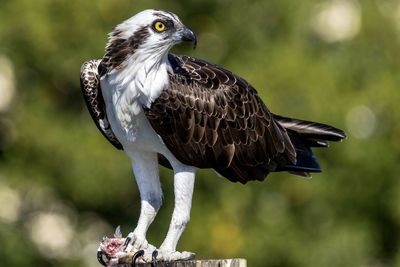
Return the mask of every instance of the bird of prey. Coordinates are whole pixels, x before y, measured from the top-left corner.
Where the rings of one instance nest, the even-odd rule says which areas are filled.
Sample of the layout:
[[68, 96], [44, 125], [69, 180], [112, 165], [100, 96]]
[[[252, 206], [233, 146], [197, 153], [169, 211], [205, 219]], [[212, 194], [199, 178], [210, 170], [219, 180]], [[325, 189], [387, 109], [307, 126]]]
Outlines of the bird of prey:
[[[158, 252], [157, 260], [169, 261], [193, 258], [193, 253], [176, 251], [177, 242], [189, 221], [196, 169], [209, 167], [230, 181], [244, 183], [253, 180], [263, 180], [271, 172], [285, 171], [302, 176], [322, 171], [310, 147], [327, 147], [329, 141], [339, 141], [346, 137], [343, 131], [325, 124], [283, 117], [272, 113], [258, 96], [256, 89], [241, 77], [222, 67], [193, 57], [172, 54], [168, 51], [175, 45], [182, 42], [191, 42], [196, 46], [196, 36], [192, 30], [184, 25], [176, 14], [162, 10], [145, 10], [117, 25], [109, 35], [104, 57], [100, 59], [87, 61], [82, 66], [80, 76], [82, 91], [89, 111], [100, 132], [118, 149], [124, 150], [130, 159], [141, 197], [141, 212], [136, 228], [125, 239], [118, 233], [111, 243], [101, 246], [101, 250], [107, 254], [107, 258], [117, 262], [133, 251], [140, 251], [144, 261], [150, 261], [154, 251]], [[159, 175], [159, 164], [174, 171], [174, 183], [175, 205], [167, 236], [158, 249], [146, 242], [146, 232], [156, 215], [162, 203], [162, 192]], [[123, 245], [118, 238], [125, 241]]]

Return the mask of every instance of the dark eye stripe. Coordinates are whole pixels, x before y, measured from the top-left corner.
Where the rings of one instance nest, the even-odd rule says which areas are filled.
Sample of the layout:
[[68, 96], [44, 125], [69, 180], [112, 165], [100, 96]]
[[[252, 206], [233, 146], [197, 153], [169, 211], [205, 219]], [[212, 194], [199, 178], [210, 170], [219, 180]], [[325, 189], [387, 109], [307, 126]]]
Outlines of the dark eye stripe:
[[164, 23], [167, 27], [169, 29], [173, 28], [174, 26], [174, 22], [170, 19], [169, 18], [165, 20]]

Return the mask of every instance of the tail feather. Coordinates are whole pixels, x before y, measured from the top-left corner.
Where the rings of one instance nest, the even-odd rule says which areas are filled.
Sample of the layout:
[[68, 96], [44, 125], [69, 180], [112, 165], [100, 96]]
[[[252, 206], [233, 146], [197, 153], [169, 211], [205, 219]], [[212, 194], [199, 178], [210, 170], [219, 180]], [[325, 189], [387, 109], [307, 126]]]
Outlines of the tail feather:
[[300, 136], [306, 137], [309, 140], [320, 141], [325, 145], [327, 144], [326, 141], [340, 141], [346, 138], [346, 134], [341, 130], [331, 126], [325, 124], [296, 119], [287, 118], [278, 115], [274, 115], [274, 118], [285, 128], [292, 131], [296, 132]]
[[289, 136], [292, 143], [295, 148], [296, 152], [296, 163], [289, 163], [285, 165], [278, 167], [276, 171], [288, 171], [294, 174], [301, 176], [309, 177], [311, 172], [322, 172], [319, 164], [317, 161], [316, 157], [310, 147], [304, 139], [297, 135], [289, 132]]
[[296, 162], [292, 164], [288, 164], [283, 166], [278, 167], [277, 171], [288, 171], [297, 175], [309, 177], [311, 172], [321, 172], [321, 169], [313, 152], [310, 147], [328, 147], [328, 141], [340, 141], [346, 138], [346, 134], [341, 130], [325, 124], [295, 119], [287, 118], [276, 115], [274, 117], [288, 132], [290, 139], [296, 150]]

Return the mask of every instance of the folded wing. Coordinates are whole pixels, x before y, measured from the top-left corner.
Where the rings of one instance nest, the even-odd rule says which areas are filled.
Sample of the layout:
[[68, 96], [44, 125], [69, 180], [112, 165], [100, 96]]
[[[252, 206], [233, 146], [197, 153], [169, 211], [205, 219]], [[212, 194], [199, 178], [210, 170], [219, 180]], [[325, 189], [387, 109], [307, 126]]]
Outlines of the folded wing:
[[213, 168], [231, 181], [245, 183], [250, 180], [263, 180], [269, 172], [276, 171], [279, 166], [296, 163], [296, 151], [285, 128], [275, 120], [273, 116], [258, 96], [256, 90], [243, 79], [220, 67], [191, 57], [170, 55], [169, 60], [173, 68], [173, 72], [170, 76], [170, 85], [168, 89], [163, 91], [150, 108], [145, 108], [145, 113], [152, 126], [161, 137], [168, 148], [182, 163], [200, 168]]
[[98, 67], [101, 61], [102, 60], [91, 60], [84, 63], [81, 68], [80, 75], [80, 83], [85, 102], [91, 116], [97, 127], [103, 135], [112, 144], [118, 149], [123, 149], [122, 146], [114, 134], [107, 118], [104, 100], [102, 94], [100, 86], [100, 80], [98, 72]]

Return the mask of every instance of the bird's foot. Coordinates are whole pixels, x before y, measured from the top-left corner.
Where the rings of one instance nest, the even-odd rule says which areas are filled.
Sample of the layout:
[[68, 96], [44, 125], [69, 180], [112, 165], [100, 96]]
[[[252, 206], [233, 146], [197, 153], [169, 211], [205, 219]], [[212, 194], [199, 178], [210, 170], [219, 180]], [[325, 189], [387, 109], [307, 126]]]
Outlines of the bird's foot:
[[142, 250], [146, 251], [148, 250], [152, 252], [153, 251], [156, 249], [153, 245], [149, 244], [147, 240], [143, 237], [139, 236], [133, 232], [129, 233], [125, 240], [125, 244], [124, 242], [125, 248], [125, 252], [129, 252], [133, 250], [135, 251]]
[[100, 244], [97, 254], [98, 261], [104, 266], [110, 267], [115, 266], [121, 264], [128, 264], [135, 265], [135, 263], [144, 262], [150, 262], [154, 261], [154, 252], [156, 248], [150, 244], [144, 239], [140, 239], [131, 233], [127, 238], [123, 238], [119, 227], [117, 227], [116, 231], [113, 238], [104, 237]]
[[178, 261], [193, 260], [195, 257], [195, 253], [184, 251], [183, 252], [167, 250], [159, 249], [161, 250], [157, 250], [158, 254], [156, 259], [158, 260], [156, 261], [166, 261], [164, 262]]

